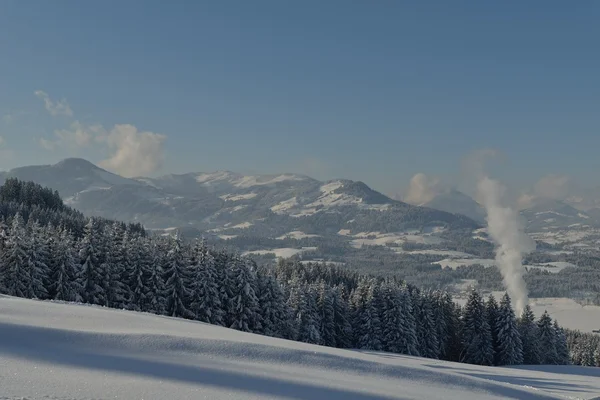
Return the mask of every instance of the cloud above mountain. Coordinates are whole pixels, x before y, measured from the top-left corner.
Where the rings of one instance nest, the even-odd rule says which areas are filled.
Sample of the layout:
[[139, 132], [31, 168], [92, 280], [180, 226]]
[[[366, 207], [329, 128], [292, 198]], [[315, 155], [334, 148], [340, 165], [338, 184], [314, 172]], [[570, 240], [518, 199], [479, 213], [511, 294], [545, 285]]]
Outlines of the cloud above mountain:
[[[107, 128], [100, 123], [89, 124], [73, 118], [68, 126], [54, 130], [52, 138], [39, 138], [38, 142], [41, 147], [49, 151], [61, 150], [70, 156], [77, 155], [82, 148], [95, 153], [100, 160], [99, 164], [105, 168], [126, 177], [130, 177], [151, 174], [160, 169], [164, 161], [164, 143], [167, 137], [162, 134], [141, 130], [132, 124], [116, 124], [111, 128]], [[53, 116], [63, 115], [69, 117], [74, 117], [74, 113], [66, 100], [54, 101], [46, 92], [39, 90], [34, 94], [44, 101], [46, 110]]]
[[114, 126], [108, 135], [99, 138], [99, 140], [107, 145], [111, 152], [111, 156], [99, 163], [102, 167], [115, 172], [126, 177], [132, 177], [144, 175], [152, 173], [162, 167], [164, 160], [163, 144], [166, 138], [165, 135], [155, 133], [147, 131], [139, 131], [135, 126], [128, 124], [120, 124]]
[[430, 201], [438, 194], [442, 191], [442, 186], [440, 180], [435, 177], [430, 177], [423, 173], [417, 173], [411, 178], [408, 190], [403, 199], [406, 203], [418, 205], [426, 203]]

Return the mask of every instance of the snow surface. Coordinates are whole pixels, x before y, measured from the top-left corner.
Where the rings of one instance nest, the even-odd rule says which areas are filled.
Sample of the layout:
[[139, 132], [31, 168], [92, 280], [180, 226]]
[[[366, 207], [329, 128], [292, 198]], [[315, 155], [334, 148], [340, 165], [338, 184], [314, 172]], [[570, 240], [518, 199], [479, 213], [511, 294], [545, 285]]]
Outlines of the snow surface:
[[280, 258], [289, 258], [306, 251], [314, 251], [318, 249], [315, 247], [304, 247], [300, 249], [296, 248], [278, 248], [266, 250], [261, 250], [249, 251], [242, 254], [245, 255], [250, 255], [254, 254], [256, 255], [275, 254], [275, 257]]
[[0, 297], [0, 399], [200, 399], [231, 400], [251, 399], [338, 400], [437, 399], [483, 400], [490, 399], [590, 399], [600, 394], [600, 368], [564, 366], [545, 366], [510, 368], [481, 367], [386, 353], [335, 349], [244, 333], [196, 322], [103, 308]]
[[271, 210], [275, 213], [281, 214], [288, 210], [292, 209], [298, 205], [297, 198], [293, 197], [289, 199], [279, 203], [272, 207], [271, 206]]
[[244, 200], [248, 200], [256, 197], [258, 195], [255, 193], [247, 193], [245, 194], [228, 194], [220, 196], [219, 196], [222, 200], [234, 202]]
[[253, 223], [249, 222], [244, 222], [233, 226], [231, 226], [227, 229], [246, 229], [254, 225]]
[[307, 234], [301, 231], [293, 231], [286, 234], [276, 238], [279, 240], [290, 239], [298, 239], [320, 237], [320, 235], [312, 234]]

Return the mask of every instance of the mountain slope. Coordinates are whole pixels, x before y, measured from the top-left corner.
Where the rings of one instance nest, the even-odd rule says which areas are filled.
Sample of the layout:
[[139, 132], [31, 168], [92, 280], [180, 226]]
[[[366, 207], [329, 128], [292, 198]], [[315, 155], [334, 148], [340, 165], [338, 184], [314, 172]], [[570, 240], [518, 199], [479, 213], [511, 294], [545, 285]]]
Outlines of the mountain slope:
[[568, 228], [568, 227], [595, 226], [598, 224], [598, 219], [594, 217], [594, 212], [589, 214], [583, 211], [577, 209], [562, 201], [548, 198], [537, 198], [532, 206], [526, 209], [521, 211], [521, 215], [527, 220], [527, 229], [531, 231], [537, 231], [545, 229]]
[[0, 361], [3, 366], [0, 382], [4, 399], [79, 399], [102, 398], [186, 399], [193, 398], [228, 399], [366, 400], [409, 399], [520, 399], [524, 400], [570, 398], [591, 399], [600, 392], [600, 369], [565, 366], [545, 366], [516, 368], [482, 367], [379, 352], [342, 350], [244, 333], [206, 324], [139, 313], [85, 306], [0, 297]]
[[335, 233], [342, 229], [389, 232], [438, 225], [451, 228], [470, 228], [478, 226], [475, 222], [465, 217], [413, 206], [391, 199], [359, 182], [340, 180], [321, 182], [306, 176], [293, 174], [269, 175], [244, 175], [226, 171], [210, 173], [192, 173], [151, 178], [129, 179], [110, 173], [82, 159], [68, 159], [54, 165], [24, 167], [9, 171], [5, 176], [34, 181], [57, 190], [69, 205], [87, 214], [143, 223], [149, 228], [189, 227], [205, 230], [221, 231], [228, 230], [250, 232], [256, 236], [276, 237], [295, 230], [305, 230], [320, 234]]
[[485, 221], [486, 213], [482, 206], [469, 196], [455, 189], [451, 189], [436, 195], [431, 201], [421, 205], [431, 208], [451, 213], [464, 215], [478, 222], [482, 223]]

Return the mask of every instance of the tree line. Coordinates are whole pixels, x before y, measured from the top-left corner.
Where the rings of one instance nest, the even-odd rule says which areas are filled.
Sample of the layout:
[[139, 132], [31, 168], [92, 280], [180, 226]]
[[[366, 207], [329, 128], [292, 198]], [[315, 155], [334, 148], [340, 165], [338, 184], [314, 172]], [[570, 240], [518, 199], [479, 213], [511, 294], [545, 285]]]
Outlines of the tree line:
[[144, 235], [136, 226], [94, 218], [88, 218], [79, 236], [74, 234], [66, 224], [41, 223], [28, 211], [26, 219], [19, 211], [37, 207], [39, 214], [47, 216], [60, 211], [34, 204], [17, 207], [14, 215], [0, 216], [0, 291], [5, 294], [28, 298], [77, 302], [197, 320], [243, 331], [334, 347], [383, 351], [484, 365], [545, 364], [565, 364], [570, 362], [565, 333], [546, 312], [537, 321], [529, 308], [517, 319], [507, 294], [498, 304], [492, 296], [486, 302], [477, 291], [472, 291], [465, 306], [458, 306], [447, 292], [422, 290], [394, 277], [374, 277], [322, 264], [304, 264], [297, 260], [282, 261], [272, 268], [260, 267], [252, 260], [235, 253], [210, 247], [203, 240], [185, 241], [177, 234], [168, 237]]

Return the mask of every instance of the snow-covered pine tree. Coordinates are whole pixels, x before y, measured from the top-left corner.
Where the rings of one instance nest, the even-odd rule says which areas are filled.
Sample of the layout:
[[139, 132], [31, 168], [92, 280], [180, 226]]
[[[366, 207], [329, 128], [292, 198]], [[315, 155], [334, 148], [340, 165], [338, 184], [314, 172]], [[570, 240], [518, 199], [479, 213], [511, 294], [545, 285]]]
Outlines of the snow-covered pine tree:
[[[104, 230], [103, 240], [106, 244], [105, 252], [105, 276], [104, 281], [106, 296], [106, 305], [113, 308], [117, 308], [121, 309], [129, 307], [129, 298], [132, 296], [129, 292], [129, 285], [126, 284], [131, 264], [128, 263], [130, 255], [129, 252], [129, 247], [132, 242], [129, 239], [126, 231], [121, 223], [117, 222], [106, 226]], [[131, 262], [138, 263], [135, 259]], [[137, 253], [133, 252], [134, 256]]]
[[58, 237], [53, 246], [54, 250], [52, 256], [52, 274], [50, 290], [51, 295], [54, 300], [58, 300], [74, 302], [82, 302], [81, 296], [82, 286], [80, 267], [76, 260], [76, 256], [74, 253], [74, 241], [70, 233], [64, 229], [58, 233]]
[[382, 350], [394, 353], [401, 353], [401, 347], [403, 336], [403, 332], [401, 331], [403, 319], [405, 318], [404, 312], [404, 308], [401, 303], [400, 293], [399, 289], [390, 283], [384, 283], [381, 289], [383, 299], [382, 304], [381, 316], [382, 332]]
[[547, 365], [554, 365], [558, 364], [558, 356], [556, 346], [556, 332], [552, 323], [552, 319], [545, 310], [538, 322], [538, 332], [540, 344], [542, 351], [542, 356], [541, 363]]
[[484, 302], [478, 292], [474, 288], [469, 296], [464, 312], [462, 331], [463, 351], [460, 361], [467, 363], [481, 365], [492, 365], [494, 356], [492, 342], [491, 331], [487, 319]]
[[82, 276], [82, 291], [81, 296], [84, 302], [91, 304], [106, 305], [106, 297], [104, 281], [105, 275], [103, 266], [100, 262], [101, 258], [99, 252], [100, 247], [98, 243], [101, 239], [102, 233], [95, 218], [90, 218], [84, 229], [84, 236], [80, 245], [79, 258], [81, 267], [80, 268]]
[[216, 274], [215, 260], [207, 247], [205, 241], [197, 241], [193, 250], [192, 281], [191, 288], [192, 294], [190, 309], [195, 315], [197, 320], [217, 325], [223, 325], [224, 312], [222, 306], [219, 286], [217, 281]]
[[[287, 305], [286, 298], [276, 279], [272, 274], [260, 270], [257, 271], [258, 289], [257, 297], [258, 296], [262, 319], [262, 333], [268, 336], [290, 339], [295, 335], [293, 324], [291, 311]], [[215, 295], [218, 296], [218, 287]]]
[[5, 249], [3, 267], [4, 270], [2, 274], [3, 281], [2, 285], [8, 295], [20, 297], [26, 297], [29, 292], [30, 271], [28, 253], [29, 253], [27, 235], [24, 223], [19, 212], [13, 218], [9, 234], [5, 245]]
[[376, 306], [375, 296], [379, 293], [378, 287], [376, 290], [377, 282], [371, 279], [363, 278], [359, 282], [357, 287], [351, 297], [353, 312], [353, 330], [355, 337], [355, 346], [360, 349], [375, 350], [380, 350], [382, 345], [380, 340], [381, 336], [381, 324], [379, 314], [379, 310]]
[[417, 304], [417, 336], [419, 340], [419, 352], [422, 357], [437, 359], [439, 356], [439, 344], [436, 326], [436, 322], [433, 309], [434, 305], [433, 300], [430, 293], [423, 293], [416, 297]]
[[127, 244], [127, 257], [126, 264], [128, 267], [126, 271], [126, 276], [128, 299], [128, 308], [137, 311], [149, 311], [151, 299], [148, 297], [150, 293], [149, 283], [151, 275], [152, 261], [145, 252], [144, 243], [144, 238], [131, 238]]
[[255, 267], [249, 260], [236, 256], [229, 270], [230, 280], [231, 285], [230, 290], [231, 295], [230, 304], [231, 308], [228, 311], [226, 318], [227, 324], [230, 328], [248, 332], [260, 332], [262, 328], [259, 302], [256, 295], [257, 287]]
[[45, 232], [41, 227], [37, 221], [33, 221], [30, 225], [30, 230], [28, 233], [29, 238], [28, 253], [27, 251], [29, 270], [28, 283], [28, 287], [26, 295], [27, 298], [42, 299], [48, 299], [48, 294], [47, 286], [49, 286], [50, 274], [50, 269], [47, 263], [50, 259], [48, 244], [48, 239], [45, 234]]
[[558, 365], [566, 365], [570, 364], [570, 356], [565, 333], [562, 327], [560, 327], [556, 318], [553, 325], [556, 333], [556, 347], [558, 358]]
[[149, 266], [149, 271], [150, 275], [148, 281], [146, 297], [147, 311], [162, 315], [166, 314], [166, 291], [164, 279], [164, 271], [162, 267], [164, 260], [162, 254], [158, 252], [159, 248], [157, 244], [150, 239], [143, 238], [142, 242], [143, 248], [142, 254], [145, 261]]
[[348, 302], [345, 293], [345, 288], [341, 285], [333, 287], [332, 292], [334, 315], [334, 324], [336, 343], [337, 347], [342, 348], [350, 348], [352, 345], [352, 340], [353, 336], [352, 327], [350, 320], [351, 316]]
[[526, 305], [520, 317], [517, 322], [518, 329], [520, 334], [523, 350], [523, 363], [527, 365], [536, 365], [541, 363], [541, 351], [537, 325], [535, 322], [535, 316], [529, 305]]
[[317, 291], [313, 289], [310, 285], [302, 284], [296, 279], [290, 283], [290, 295], [288, 303], [293, 313], [295, 321], [297, 335], [295, 340], [308, 343], [317, 344], [321, 343], [321, 338], [319, 329], [320, 325], [319, 316], [317, 308]]
[[419, 347], [419, 343], [417, 335], [417, 324], [416, 322], [413, 301], [413, 297], [405, 284], [400, 287], [399, 298], [399, 304], [402, 308], [402, 313], [403, 317], [401, 321], [400, 330], [400, 334], [399, 353], [416, 356], [420, 356]]
[[523, 363], [523, 350], [520, 335], [517, 326], [516, 318], [514, 313], [508, 293], [505, 293], [502, 299], [499, 307], [496, 321], [497, 331], [497, 358], [496, 356], [497, 365], [519, 365]]
[[191, 296], [191, 291], [189, 288], [189, 269], [183, 247], [182, 241], [178, 233], [171, 237], [169, 251], [166, 258], [167, 263], [165, 267], [166, 311], [167, 315], [174, 317], [179, 317], [192, 319], [196, 316], [189, 310], [189, 300]]
[[318, 284], [318, 290], [317, 305], [320, 316], [320, 328], [321, 344], [330, 347], [337, 347], [337, 342], [335, 334], [335, 318], [334, 301], [331, 288], [323, 282]]
[[499, 365], [498, 354], [499, 350], [498, 343], [498, 334], [499, 328], [498, 324], [499, 312], [499, 307], [497, 302], [493, 294], [490, 294], [485, 304], [486, 308], [486, 315], [490, 328], [492, 339], [492, 345], [494, 352], [494, 365]]

